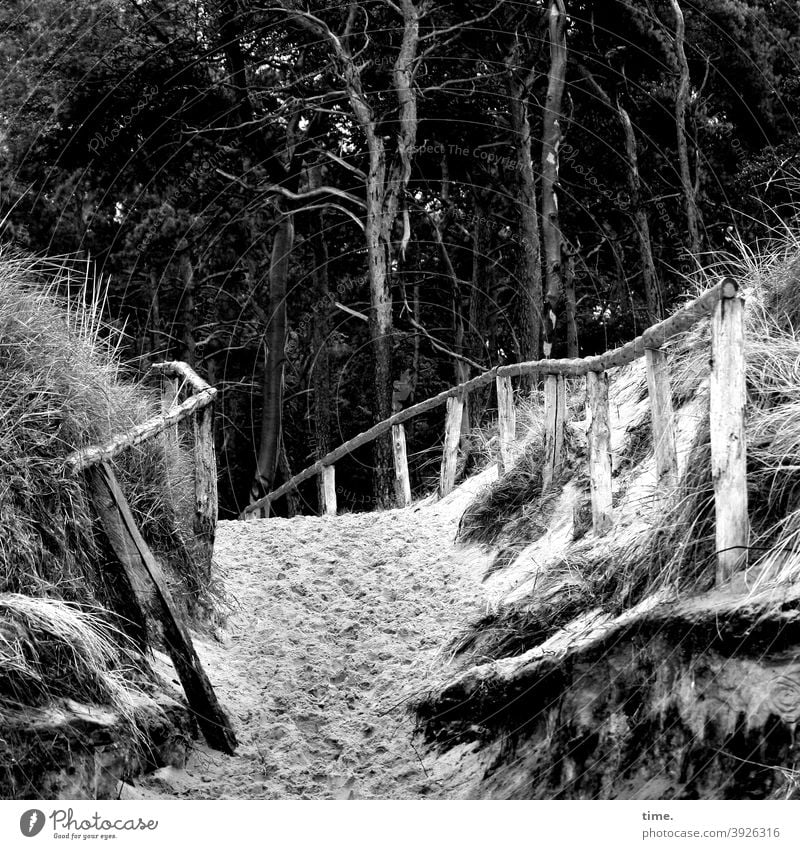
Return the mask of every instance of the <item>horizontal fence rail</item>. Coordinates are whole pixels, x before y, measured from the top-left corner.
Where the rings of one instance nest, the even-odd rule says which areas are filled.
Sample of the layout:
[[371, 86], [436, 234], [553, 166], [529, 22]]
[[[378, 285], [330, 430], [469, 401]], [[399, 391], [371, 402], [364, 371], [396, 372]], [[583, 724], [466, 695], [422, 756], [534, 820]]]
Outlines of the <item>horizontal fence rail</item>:
[[586, 376], [590, 372], [600, 373], [614, 367], [623, 366], [643, 356], [648, 349], [657, 349], [710, 314], [721, 299], [735, 297], [738, 287], [733, 280], [726, 278], [666, 319], [649, 328], [629, 343], [600, 355], [574, 359], [543, 359], [499, 366], [399, 412], [355, 436], [330, 452], [271, 492], [246, 507], [242, 514], [242, 519], [257, 512], [310, 478], [322, 474], [324, 470], [357, 449], [381, 436], [393, 428], [417, 416], [447, 403], [449, 399], [464, 398], [473, 391], [502, 379], [501, 392], [507, 398], [506, 379], [527, 375], [574, 377]]
[[153, 366], [152, 370], [165, 376], [182, 377], [192, 386], [196, 393], [178, 406], [165, 413], [155, 416], [126, 432], [115, 436], [102, 445], [87, 446], [73, 452], [65, 458], [65, 463], [75, 471], [83, 470], [102, 462], [111, 460], [129, 448], [139, 445], [157, 436], [211, 404], [216, 398], [217, 390], [209, 385], [198, 376], [184, 363], [165, 363]]
[[322, 475], [323, 513], [336, 515], [335, 463], [391, 430], [394, 453], [397, 500], [400, 507], [411, 503], [403, 423], [425, 412], [447, 404], [439, 494], [444, 497], [454, 486], [456, 460], [464, 403], [470, 392], [495, 382], [497, 387], [501, 470], [512, 464], [515, 418], [511, 378], [527, 375], [544, 376], [545, 427], [543, 491], [552, 485], [561, 471], [566, 419], [565, 378], [586, 377], [589, 473], [594, 532], [602, 536], [612, 527], [612, 475], [609, 418], [609, 371], [645, 356], [656, 469], [656, 497], [669, 495], [679, 481], [668, 365], [663, 345], [711, 316], [712, 361], [710, 385], [711, 407], [712, 458], [717, 524], [718, 580], [724, 580], [745, 562], [749, 532], [746, 485], [746, 452], [744, 435], [745, 383], [743, 302], [738, 296], [738, 285], [730, 278], [726, 278], [627, 344], [599, 355], [576, 359], [545, 359], [499, 366], [399, 412], [355, 436], [327, 454], [271, 492], [246, 507], [240, 518], [254, 518], [260, 513], [268, 515], [271, 503], [313, 476]]

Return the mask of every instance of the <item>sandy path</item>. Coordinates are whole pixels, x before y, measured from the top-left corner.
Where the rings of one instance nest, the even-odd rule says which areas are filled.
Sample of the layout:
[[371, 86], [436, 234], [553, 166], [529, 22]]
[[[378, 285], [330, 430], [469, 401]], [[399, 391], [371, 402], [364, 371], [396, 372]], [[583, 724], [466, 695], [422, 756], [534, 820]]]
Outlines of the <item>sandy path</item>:
[[225, 642], [197, 640], [197, 649], [220, 698], [229, 711], [241, 745], [235, 758], [228, 758], [198, 744], [185, 770], [163, 769], [134, 788], [131, 795], [140, 798], [413, 798], [437, 796], [439, 784], [423, 763], [412, 739], [413, 721], [406, 708], [407, 699], [426, 685], [447, 660], [442, 647], [478, 611], [482, 560], [474, 551], [456, 550], [452, 544], [460, 508], [422, 507], [368, 514], [219, 523], [216, 557], [235, 605]]

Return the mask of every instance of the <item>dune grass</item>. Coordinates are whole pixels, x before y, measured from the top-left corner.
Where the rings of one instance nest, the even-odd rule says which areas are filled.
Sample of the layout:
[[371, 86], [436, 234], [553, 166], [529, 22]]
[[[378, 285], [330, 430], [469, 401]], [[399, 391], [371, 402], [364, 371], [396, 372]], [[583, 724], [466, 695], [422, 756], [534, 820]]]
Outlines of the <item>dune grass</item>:
[[[563, 470], [550, 494], [542, 495], [542, 476], [544, 443], [543, 392], [535, 391], [517, 399], [517, 455], [512, 466], [482, 492], [466, 509], [460, 521], [457, 538], [459, 542], [503, 547], [504, 542], [511, 552], [544, 533], [558, 495], [558, 483], [581, 476], [586, 461], [585, 441], [570, 428], [565, 434]], [[499, 439], [496, 425], [479, 431], [484, 457], [483, 465], [498, 461]], [[582, 400], [577, 381], [568, 381], [567, 401], [568, 415], [573, 418], [579, 413]]]
[[70, 698], [80, 702], [97, 703], [113, 707], [133, 728], [134, 710], [132, 695], [139, 691], [136, 682], [141, 665], [133, 645], [126, 636], [107, 622], [102, 612], [53, 599], [36, 598], [19, 594], [3, 593], [0, 597], [0, 717], [8, 710], [49, 704], [55, 699]]
[[[64, 459], [74, 449], [106, 441], [158, 412], [159, 393], [144, 388], [121, 366], [118, 352], [120, 337], [102, 319], [104, 293], [75, 261], [41, 260], [0, 250], [0, 665], [0, 708], [68, 697], [111, 705], [124, 717], [130, 717], [130, 693], [136, 692], [146, 667], [142, 652], [150, 635], [139, 618], [126, 579], [96, 525], [81, 479], [67, 468]], [[163, 564], [173, 590], [185, 610], [192, 610], [207, 595], [207, 578], [185, 553], [191, 513], [190, 465], [181, 457], [168, 474], [161, 442], [153, 439], [115, 459], [114, 466], [142, 533]], [[69, 301], [60, 296], [67, 291], [78, 298]]]
[[[460, 640], [461, 648], [478, 648], [482, 657], [505, 657], [553, 632], [568, 618], [591, 608], [619, 612], [663, 590], [682, 597], [712, 588], [715, 578], [714, 507], [710, 457], [708, 378], [711, 352], [709, 324], [706, 320], [671, 343], [668, 350], [673, 401], [679, 418], [690, 406], [697, 423], [684, 434], [685, 468], [676, 490], [663, 503], [633, 504], [642, 494], [633, 484], [654, 458], [648, 416], [628, 423], [622, 451], [615, 466], [615, 513], [636, 514], [636, 520], [618, 520], [609, 536], [599, 539], [590, 532], [574, 541], [539, 579], [530, 596], [501, 607]], [[721, 257], [691, 282], [697, 292], [713, 286], [721, 272], [738, 280], [745, 300], [748, 412], [746, 426], [751, 533], [749, 562], [744, 583], [751, 591], [797, 584], [800, 577], [800, 284], [800, 234], [782, 233], [776, 241], [752, 251], [740, 246], [737, 254]], [[535, 446], [542, 442], [539, 434], [515, 467], [479, 496], [463, 516], [461, 538], [504, 549], [523, 547], [544, 534], [554, 496], [541, 494], [541, 469]], [[622, 393], [634, 400], [647, 397], [645, 371], [636, 364], [611, 372], [612, 401]], [[577, 479], [586, 467], [569, 463], [559, 483]]]

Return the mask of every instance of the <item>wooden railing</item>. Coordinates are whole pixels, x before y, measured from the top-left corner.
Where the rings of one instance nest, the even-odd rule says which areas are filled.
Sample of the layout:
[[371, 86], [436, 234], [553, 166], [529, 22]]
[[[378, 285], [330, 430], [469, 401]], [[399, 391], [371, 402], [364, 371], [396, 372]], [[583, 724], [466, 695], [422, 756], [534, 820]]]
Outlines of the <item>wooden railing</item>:
[[[174, 601], [159, 563], [142, 536], [112, 467], [112, 461], [126, 450], [158, 437], [163, 437], [165, 462], [169, 465], [178, 453], [178, 424], [192, 417], [194, 440], [194, 514], [193, 519], [194, 543], [186, 553], [210, 571], [217, 516], [217, 479], [213, 437], [213, 403], [217, 393], [184, 362], [169, 362], [153, 366], [153, 371], [162, 376], [162, 413], [100, 445], [85, 447], [66, 457], [67, 468], [84, 477], [88, 493], [109, 543], [130, 586], [141, 621], [145, 623], [149, 612], [160, 619], [167, 648], [199, 725], [210, 746], [231, 754], [236, 748], [236, 739], [228, 718], [222, 709], [194, 648], [190, 634]], [[180, 402], [184, 386], [191, 390], [191, 396]], [[175, 472], [167, 468], [167, 479]]]
[[586, 377], [588, 422], [588, 447], [593, 529], [599, 536], [608, 532], [613, 522], [608, 388], [608, 371], [645, 356], [658, 488], [668, 493], [679, 480], [667, 357], [662, 348], [668, 341], [711, 314], [712, 345], [710, 399], [712, 470], [715, 491], [718, 580], [724, 580], [746, 561], [749, 532], [747, 501], [744, 419], [745, 399], [744, 330], [743, 304], [736, 283], [728, 277], [665, 320], [647, 329], [633, 341], [600, 355], [577, 359], [547, 359], [500, 366], [399, 412], [349, 440], [244, 510], [242, 519], [269, 513], [270, 504], [307, 479], [322, 475], [323, 511], [330, 515], [336, 515], [335, 463], [388, 431], [392, 431], [398, 506], [407, 506], [411, 499], [403, 423], [442, 404], [447, 406], [439, 488], [442, 497], [453, 489], [464, 402], [471, 391], [495, 382], [497, 387], [501, 469], [511, 464], [515, 425], [512, 378], [534, 374], [544, 376], [545, 436], [543, 489], [550, 487], [562, 468], [566, 406], [565, 377]]

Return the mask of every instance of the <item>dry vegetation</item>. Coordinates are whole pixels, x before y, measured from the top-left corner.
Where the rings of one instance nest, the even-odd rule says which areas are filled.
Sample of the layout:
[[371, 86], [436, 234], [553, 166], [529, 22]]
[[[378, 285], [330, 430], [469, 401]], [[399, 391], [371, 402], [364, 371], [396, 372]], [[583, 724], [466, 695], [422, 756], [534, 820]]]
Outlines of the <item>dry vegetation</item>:
[[[496, 552], [488, 576], [519, 566], [521, 552], [534, 550], [539, 565], [528, 576], [529, 593], [518, 591], [472, 628], [459, 645], [474, 661], [513, 656], [538, 643], [582, 611], [597, 609], [616, 614], [659, 592], [684, 597], [711, 588], [715, 576], [714, 527], [708, 412], [710, 341], [708, 321], [673, 341], [669, 349], [673, 399], [677, 414], [682, 475], [677, 490], [661, 503], [652, 498], [652, 452], [645, 372], [640, 361], [611, 374], [612, 405], [620, 410], [614, 452], [615, 530], [602, 540], [587, 532], [588, 481], [586, 473], [582, 386], [572, 384], [569, 400], [573, 422], [568, 426], [565, 469], [553, 489], [542, 496], [540, 458], [543, 440], [539, 397], [534, 394], [523, 406], [518, 429], [522, 449], [516, 465], [478, 496], [465, 512], [459, 531], [460, 541], [481, 543]], [[800, 239], [782, 239], [757, 255], [743, 250], [738, 257], [727, 257], [692, 283], [699, 292], [713, 284], [716, 273], [733, 274], [740, 282], [746, 302], [748, 389], [748, 477], [752, 527], [750, 564], [744, 581], [751, 590], [795, 584], [800, 576], [800, 340], [795, 329], [800, 326]], [[566, 551], [546, 551], [543, 539], [558, 513], [572, 510], [573, 534]]]
[[[142, 648], [156, 637], [131, 608], [130, 589], [95, 526], [80, 478], [68, 470], [63, 460], [73, 449], [106, 440], [151, 416], [157, 410], [158, 396], [129, 380], [118, 364], [113, 333], [100, 320], [102, 300], [76, 264], [37, 260], [5, 252], [0, 255], [0, 523], [4, 531], [0, 537], [0, 717], [67, 698], [112, 707], [126, 720], [132, 720], [132, 699], [149, 678]], [[124, 455], [115, 466], [142, 532], [167, 565], [175, 593], [191, 611], [204, 599], [205, 589], [190, 560], [184, 556], [181, 498], [186, 487], [180, 473], [167, 480], [160, 442], [149, 443]], [[68, 304], [57, 293], [77, 293], [78, 297]]]
[[[535, 457], [542, 437], [537, 423], [518, 465], [480, 493], [464, 515], [461, 538], [481, 543], [496, 555], [485, 581], [489, 610], [455, 641], [457, 668], [415, 705], [424, 734], [447, 762], [459, 766], [449, 792], [481, 798], [783, 798], [797, 792], [785, 777], [796, 772], [800, 751], [796, 729], [800, 670], [795, 649], [800, 588], [800, 389], [800, 236], [782, 239], [767, 249], [723, 260], [712, 270], [736, 277], [745, 299], [748, 410], [746, 427], [751, 535], [748, 567], [715, 587], [714, 512], [710, 457], [708, 378], [711, 352], [708, 321], [671, 342], [669, 355], [680, 479], [673, 492], [657, 491], [644, 363], [640, 360], [610, 374], [614, 524], [608, 535], [598, 539], [585, 525], [587, 496], [580, 407], [569, 429], [567, 469], [544, 497]], [[710, 271], [695, 280], [698, 291], [716, 282]]]

